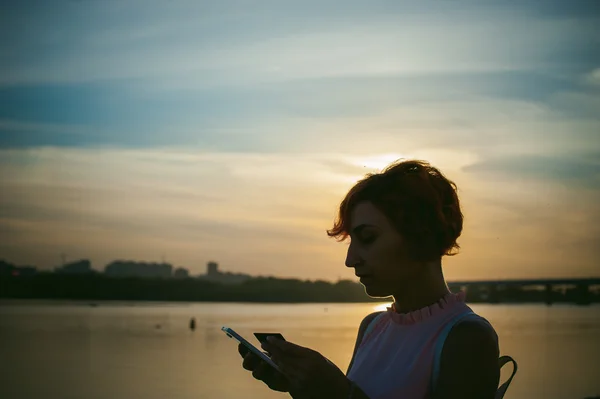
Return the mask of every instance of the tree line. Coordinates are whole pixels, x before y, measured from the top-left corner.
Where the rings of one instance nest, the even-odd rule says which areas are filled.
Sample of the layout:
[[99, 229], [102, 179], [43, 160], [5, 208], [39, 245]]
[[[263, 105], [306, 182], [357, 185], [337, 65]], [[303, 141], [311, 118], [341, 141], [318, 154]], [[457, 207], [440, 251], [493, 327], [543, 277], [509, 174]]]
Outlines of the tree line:
[[23, 278], [18, 278], [7, 276], [0, 277], [0, 298], [29, 299], [103, 300], [144, 301], [207, 301], [230, 302], [367, 302], [376, 300], [367, 296], [362, 285], [348, 280], [332, 283], [325, 281], [305, 281], [297, 279], [285, 279], [270, 277], [257, 277], [238, 284], [223, 284], [194, 278], [176, 279], [146, 278], [116, 278], [99, 274], [83, 275], [72, 275], [48, 273], [39, 273], [34, 276]]

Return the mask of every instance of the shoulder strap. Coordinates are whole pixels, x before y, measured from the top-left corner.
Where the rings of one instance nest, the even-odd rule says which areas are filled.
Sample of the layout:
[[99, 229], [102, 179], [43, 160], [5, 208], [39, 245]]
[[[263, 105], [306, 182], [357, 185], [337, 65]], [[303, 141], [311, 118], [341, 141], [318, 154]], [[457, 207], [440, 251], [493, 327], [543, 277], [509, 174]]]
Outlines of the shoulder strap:
[[364, 333], [361, 341], [361, 345], [365, 341], [368, 336], [373, 330], [377, 324], [380, 319], [381, 321], [382, 316], [384, 316], [386, 312], [384, 311], [379, 314], [371, 320]]
[[432, 374], [431, 383], [431, 392], [434, 392], [439, 377], [441, 358], [443, 347], [446, 339], [451, 330], [459, 321], [469, 317], [477, 316], [470, 310], [466, 312], [459, 314], [452, 319], [445, 325], [438, 338], [435, 345], [434, 352], [433, 370]]
[[499, 359], [499, 367], [501, 370], [503, 366], [510, 362], [514, 363], [513, 364], [513, 370], [511, 375], [508, 380], [499, 387], [496, 392], [495, 399], [501, 399], [505, 396], [506, 391], [517, 371], [517, 363], [512, 357], [508, 356], [501, 356]]

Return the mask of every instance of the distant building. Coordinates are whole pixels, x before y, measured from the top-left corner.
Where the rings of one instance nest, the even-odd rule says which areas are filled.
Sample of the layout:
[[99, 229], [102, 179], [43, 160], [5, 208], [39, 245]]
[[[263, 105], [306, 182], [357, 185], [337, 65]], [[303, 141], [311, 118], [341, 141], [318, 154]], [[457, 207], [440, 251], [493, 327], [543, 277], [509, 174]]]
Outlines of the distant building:
[[205, 280], [225, 284], [238, 284], [243, 282], [252, 278], [250, 275], [244, 274], [225, 272], [220, 272], [218, 269], [218, 263], [212, 261], [207, 263], [207, 273], [204, 275], [200, 275], [199, 278]]
[[219, 274], [218, 267], [218, 263], [212, 261], [207, 263], [207, 275], [210, 276], [216, 276]]
[[173, 277], [178, 278], [189, 278], [189, 271], [186, 269], [181, 267], [174, 270]]
[[154, 278], [170, 278], [173, 274], [173, 268], [171, 264], [165, 263], [153, 263], [117, 260], [112, 262], [106, 266], [104, 272], [107, 276], [116, 277], [131, 277]]
[[11, 275], [15, 268], [16, 268], [15, 265], [12, 264], [3, 260], [0, 260], [0, 275]]
[[77, 261], [66, 264], [61, 267], [55, 269], [55, 273], [68, 274], [88, 274], [93, 272], [90, 261], [86, 259], [81, 260]]
[[36, 267], [30, 266], [18, 266], [15, 271], [12, 272], [13, 276], [21, 276], [19, 277], [33, 276], [37, 274], [37, 270]]
[[0, 275], [16, 277], [20, 277], [31, 276], [35, 275], [37, 273], [37, 269], [32, 266], [17, 266], [11, 263], [7, 262], [3, 260], [0, 260]]

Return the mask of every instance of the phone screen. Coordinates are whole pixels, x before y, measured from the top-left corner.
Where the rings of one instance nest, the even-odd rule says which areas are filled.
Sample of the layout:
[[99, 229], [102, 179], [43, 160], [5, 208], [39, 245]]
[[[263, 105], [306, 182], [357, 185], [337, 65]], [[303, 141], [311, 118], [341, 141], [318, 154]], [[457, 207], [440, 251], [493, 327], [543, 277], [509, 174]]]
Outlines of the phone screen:
[[242, 337], [232, 329], [224, 326], [221, 330], [225, 332], [229, 337], [234, 339], [238, 342], [245, 346], [256, 355], [258, 356], [268, 364], [274, 368], [278, 371], [280, 371], [278, 366], [264, 353]]

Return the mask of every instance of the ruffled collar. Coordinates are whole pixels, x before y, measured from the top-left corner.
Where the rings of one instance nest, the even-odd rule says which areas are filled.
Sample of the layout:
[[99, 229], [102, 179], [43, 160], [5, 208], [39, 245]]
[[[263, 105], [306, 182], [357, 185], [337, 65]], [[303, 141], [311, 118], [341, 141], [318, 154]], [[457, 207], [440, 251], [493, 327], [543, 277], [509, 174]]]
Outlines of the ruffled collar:
[[400, 313], [396, 312], [394, 304], [387, 308], [387, 311], [393, 321], [399, 324], [415, 324], [438, 314], [444, 312], [460, 303], [464, 303], [466, 295], [465, 291], [460, 291], [457, 293], [452, 293], [450, 292], [442, 297], [434, 304], [412, 311], [405, 313]]

